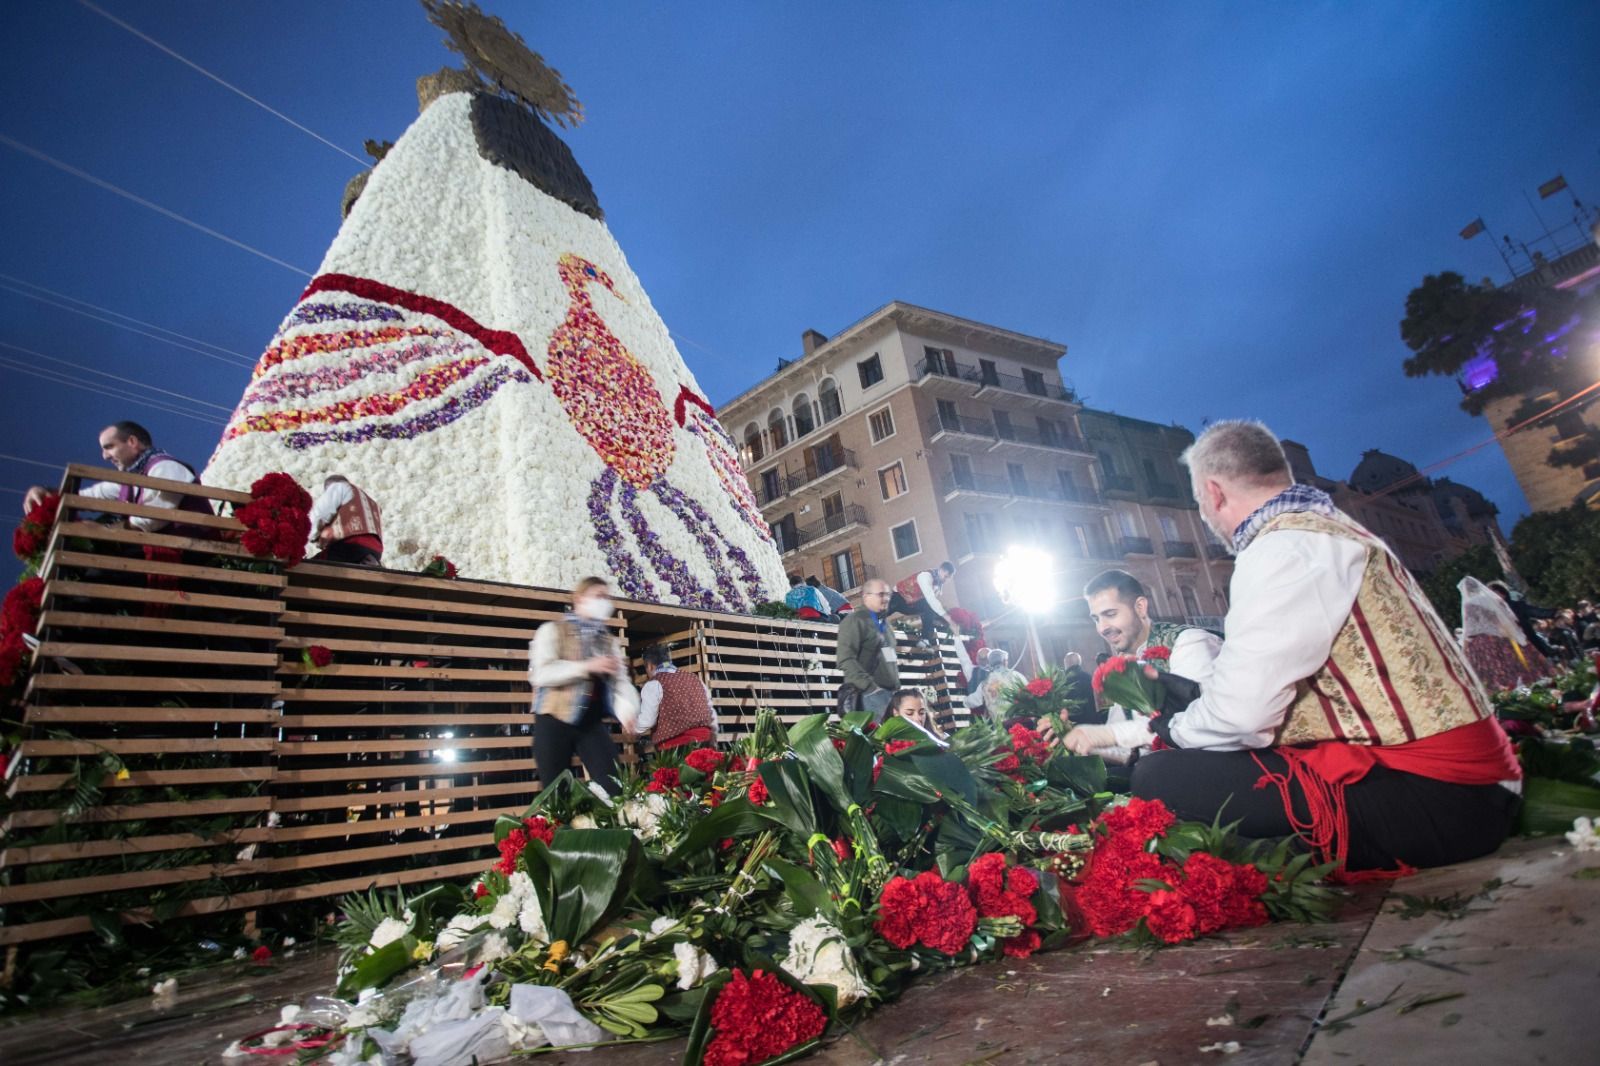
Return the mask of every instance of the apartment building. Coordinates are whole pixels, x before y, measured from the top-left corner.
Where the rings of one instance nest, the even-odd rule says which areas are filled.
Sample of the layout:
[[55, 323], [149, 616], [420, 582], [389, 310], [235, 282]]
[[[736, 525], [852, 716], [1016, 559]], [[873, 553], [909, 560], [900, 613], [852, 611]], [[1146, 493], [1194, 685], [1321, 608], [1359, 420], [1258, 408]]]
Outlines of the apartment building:
[[1063, 605], [1036, 622], [1046, 657], [1056, 661], [1069, 647], [1092, 655], [1100, 647], [1079, 601], [1075, 609], [1067, 601], [1095, 571], [1123, 563], [1112, 534], [1111, 510], [1099, 490], [1096, 455], [1079, 426], [1080, 405], [1057, 366], [1067, 349], [1059, 343], [897, 301], [880, 308], [831, 338], [812, 330], [803, 334], [801, 355], [722, 407], [718, 417], [741, 447], [745, 469], [791, 575], [814, 576], [852, 595], [871, 576], [894, 582], [948, 559], [959, 567], [947, 604], [971, 609], [985, 621], [990, 641], [1009, 647], [1020, 660], [1026, 641], [1026, 618], [1000, 600], [993, 583], [993, 564], [1013, 543], [1040, 547], [1054, 558], [1054, 573], [1039, 575], [1062, 593]]
[[1187, 469], [1177, 460], [1194, 439], [1194, 434], [1181, 426], [1163, 425], [1106, 411], [1086, 409], [1079, 414], [1083, 430], [1096, 455], [1103, 496], [1110, 506], [1114, 547], [1124, 558], [1123, 568], [1136, 575], [1151, 593], [1151, 612], [1159, 618], [1196, 624], [1219, 630], [1228, 605], [1227, 593], [1233, 569], [1233, 557], [1200, 518]]

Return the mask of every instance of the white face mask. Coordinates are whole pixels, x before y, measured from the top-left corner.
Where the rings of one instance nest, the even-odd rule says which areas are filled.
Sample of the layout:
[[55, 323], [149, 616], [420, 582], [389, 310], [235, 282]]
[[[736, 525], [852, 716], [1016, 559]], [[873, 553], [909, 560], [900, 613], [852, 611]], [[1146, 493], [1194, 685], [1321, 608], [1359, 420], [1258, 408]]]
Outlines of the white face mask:
[[579, 601], [575, 608], [576, 613], [587, 619], [598, 621], [608, 619], [614, 611], [614, 605], [608, 597], [602, 596], [592, 596]]

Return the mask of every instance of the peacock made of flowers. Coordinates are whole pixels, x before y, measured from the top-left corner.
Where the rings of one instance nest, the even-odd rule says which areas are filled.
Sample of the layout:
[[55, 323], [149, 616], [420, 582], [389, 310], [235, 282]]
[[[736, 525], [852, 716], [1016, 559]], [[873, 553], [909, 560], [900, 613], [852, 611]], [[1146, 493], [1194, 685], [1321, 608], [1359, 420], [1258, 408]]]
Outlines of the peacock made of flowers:
[[[403, 495], [418, 491], [416, 475], [479, 495], [477, 508], [428, 524], [442, 496], [385, 508], [430, 550], [465, 559], [468, 575], [559, 585], [603, 563], [626, 595], [710, 609], [747, 610], [772, 595], [783, 574], [773, 542], [729, 439], [632, 277], [603, 224], [594, 192], [567, 148], [542, 121], [577, 122], [582, 110], [563, 81], [504, 26], [470, 5], [424, 0], [469, 67], [423, 78], [424, 115], [346, 194], [347, 221], [322, 266], [258, 363], [206, 475], [231, 484], [268, 469], [286, 469], [312, 483], [335, 471]], [[491, 546], [517, 559], [519, 537], [539, 540], [534, 572], [474, 561], [474, 545], [461, 545], [465, 526], [477, 526]], [[485, 469], [485, 448], [495, 449], [503, 468]], [[525, 528], [540, 516], [553, 516], [542, 533]], [[544, 414], [551, 399], [566, 427]], [[507, 464], [503, 455], [521, 450], [527, 461]]]

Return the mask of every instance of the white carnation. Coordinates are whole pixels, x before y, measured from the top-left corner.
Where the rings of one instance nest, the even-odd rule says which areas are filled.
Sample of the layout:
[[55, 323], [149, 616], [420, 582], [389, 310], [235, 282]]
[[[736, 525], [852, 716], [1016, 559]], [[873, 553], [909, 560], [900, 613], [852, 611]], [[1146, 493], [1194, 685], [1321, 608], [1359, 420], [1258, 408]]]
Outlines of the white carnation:
[[505, 930], [518, 920], [521, 907], [521, 900], [514, 892], [509, 891], [499, 897], [492, 911], [488, 917], [488, 923], [494, 930]]
[[597, 823], [593, 816], [588, 814], [580, 814], [573, 817], [569, 824], [570, 828], [577, 829], [590, 829], [597, 828]]
[[535, 944], [544, 944], [549, 942], [549, 933], [542, 915], [542, 910], [537, 892], [530, 892], [523, 900], [518, 916], [519, 928]]
[[1600, 851], [1600, 819], [1592, 819], [1588, 817], [1579, 817], [1574, 820], [1573, 830], [1564, 834], [1576, 852], [1585, 852]]
[[490, 919], [487, 915], [460, 914], [454, 917], [438, 935], [435, 946], [437, 951], [441, 953], [453, 949]]
[[797, 924], [791, 932], [789, 952], [781, 964], [782, 969], [803, 983], [832, 985], [836, 990], [838, 1005], [843, 1008], [865, 997], [871, 990], [862, 977], [859, 968], [840, 931], [819, 915]]
[[680, 924], [680, 919], [664, 915], [654, 918], [644, 939], [646, 942], [655, 940]]
[[677, 987], [682, 990], [688, 990], [703, 982], [718, 970], [718, 965], [715, 959], [708, 953], [689, 943], [679, 943], [674, 945], [674, 955], [677, 963], [678, 977]]
[[376, 951], [402, 938], [410, 932], [410, 927], [408, 922], [392, 917], [385, 917], [374, 930], [369, 941], [369, 950]]
[[639, 840], [647, 843], [656, 839], [660, 832], [659, 821], [668, 809], [669, 805], [666, 797], [658, 793], [652, 793], [624, 802], [619, 809], [619, 819], [626, 825], [630, 826]]
[[511, 947], [508, 940], [499, 933], [491, 933], [485, 939], [480, 949], [476, 962], [484, 964], [491, 964], [511, 954]]

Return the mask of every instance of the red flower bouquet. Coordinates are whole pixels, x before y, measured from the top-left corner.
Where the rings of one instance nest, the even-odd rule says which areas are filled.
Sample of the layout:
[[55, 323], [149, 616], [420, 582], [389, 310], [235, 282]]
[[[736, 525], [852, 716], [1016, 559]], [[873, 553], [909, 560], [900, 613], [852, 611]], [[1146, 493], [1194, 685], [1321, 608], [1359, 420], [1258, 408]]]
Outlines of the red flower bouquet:
[[679, 769], [673, 767], [658, 767], [653, 773], [651, 781], [646, 785], [646, 792], [662, 794], [671, 794], [679, 788], [681, 784]]
[[896, 875], [885, 885], [879, 897], [879, 916], [875, 925], [876, 931], [893, 946], [904, 949], [918, 943], [947, 955], [958, 955], [967, 945], [976, 927], [978, 913], [961, 884], [945, 881], [936, 871], [928, 870], [911, 880]]
[[32, 577], [21, 582], [12, 588], [0, 603], [0, 689], [9, 688], [22, 678], [22, 665], [29, 653], [24, 637], [35, 633], [41, 609], [44, 584], [42, 578]]
[[324, 668], [332, 664], [334, 658], [332, 650], [323, 645], [311, 645], [302, 650], [302, 661], [308, 669], [315, 670]]
[[717, 993], [709, 1015], [713, 1036], [704, 1051], [703, 1063], [707, 1066], [753, 1066], [783, 1054], [792, 1048], [821, 1036], [827, 1025], [827, 1017], [821, 1007], [805, 994], [791, 987], [772, 973], [756, 969], [747, 975], [742, 969], [734, 969], [729, 979]]
[[1041, 942], [1039, 933], [1025, 928], [1038, 920], [1037, 912], [1030, 900], [1039, 887], [1039, 878], [1032, 870], [1019, 866], [1008, 866], [1004, 854], [990, 853], [975, 860], [967, 869], [968, 891], [980, 918], [1017, 918], [1025, 929], [1017, 935], [1008, 937], [1002, 942], [1003, 954], [1022, 959], [1037, 950]]
[[521, 854], [531, 839], [537, 839], [547, 845], [552, 843], [556, 824], [540, 816], [524, 820], [522, 827], [512, 829], [497, 845], [501, 858], [492, 868], [509, 877], [515, 869]]
[[445, 579], [455, 579], [458, 574], [458, 568], [448, 559], [442, 555], [436, 555], [419, 571], [426, 576]]
[[45, 496], [43, 500], [27, 510], [22, 523], [16, 529], [13, 536], [13, 549], [18, 559], [31, 566], [35, 565], [48, 543], [49, 535], [57, 519], [61, 495], [52, 493]]
[[293, 567], [303, 559], [311, 529], [309, 513], [313, 502], [310, 496], [290, 475], [283, 473], [268, 473], [251, 485], [252, 502], [235, 508], [234, 517], [246, 528], [240, 542], [251, 555], [281, 559], [286, 567]]
[[722, 768], [726, 756], [712, 748], [698, 748], [688, 753], [684, 761], [686, 765], [699, 772], [708, 776]]
[[1049, 696], [1053, 690], [1055, 683], [1048, 677], [1037, 677], [1025, 684], [1025, 689], [1029, 695], [1041, 698]]
[[1092, 687], [1096, 694], [1128, 710], [1148, 715], [1157, 713], [1161, 707], [1162, 693], [1159, 682], [1147, 676], [1145, 664], [1130, 656], [1113, 656], [1097, 668], [1092, 678]]

